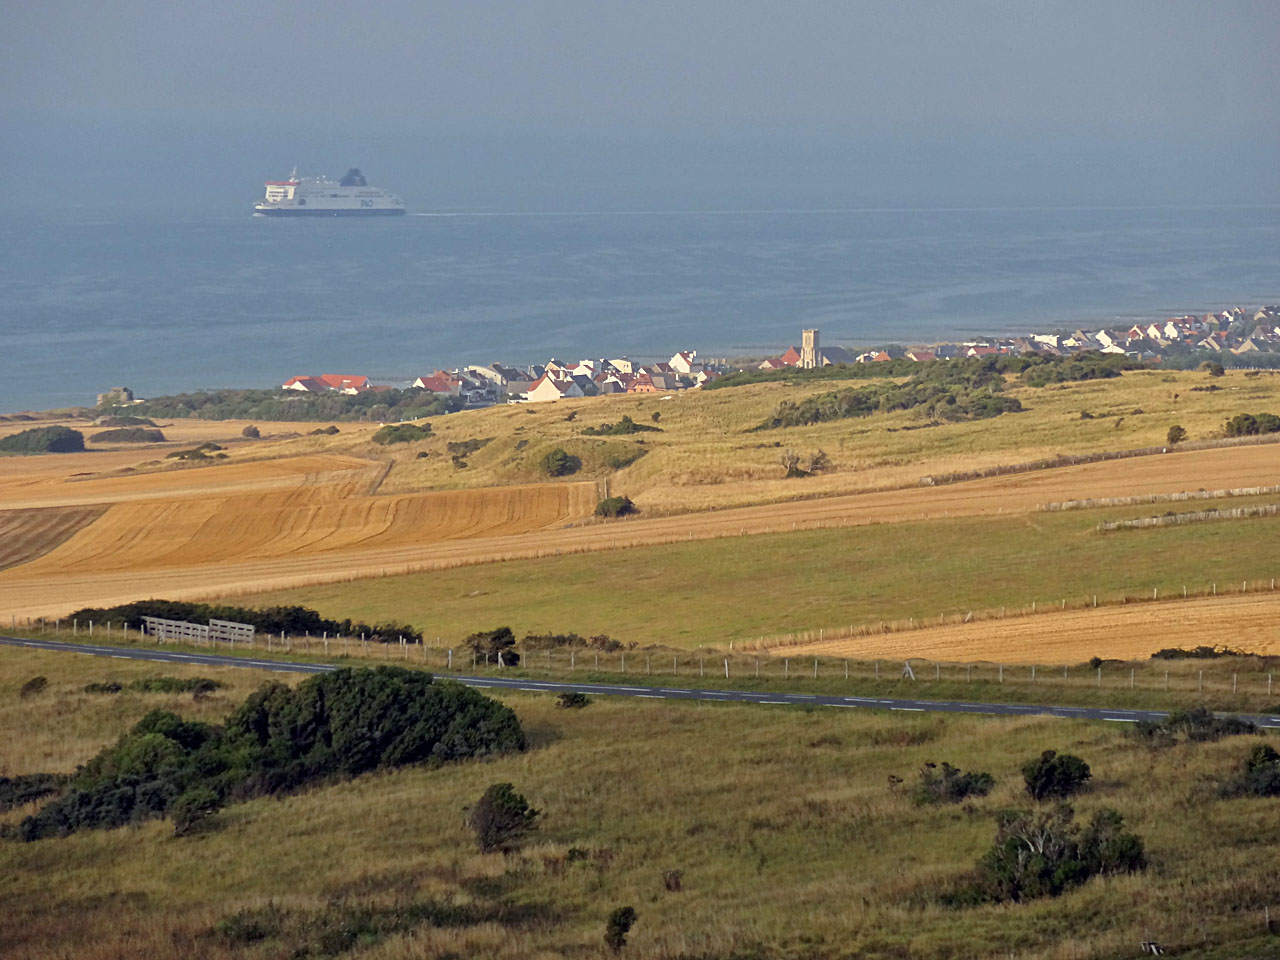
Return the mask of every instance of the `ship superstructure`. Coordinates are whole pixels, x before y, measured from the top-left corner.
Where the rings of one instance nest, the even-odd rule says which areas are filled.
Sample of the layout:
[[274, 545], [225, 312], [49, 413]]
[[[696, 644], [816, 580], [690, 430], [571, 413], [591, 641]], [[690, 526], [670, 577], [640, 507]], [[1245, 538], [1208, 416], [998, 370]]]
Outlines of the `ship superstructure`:
[[267, 181], [265, 198], [254, 205], [254, 216], [373, 216], [404, 215], [406, 211], [403, 201], [398, 197], [384, 190], [369, 186], [364, 176], [358, 168], [350, 168], [338, 182], [325, 177], [298, 178], [296, 167], [286, 181]]

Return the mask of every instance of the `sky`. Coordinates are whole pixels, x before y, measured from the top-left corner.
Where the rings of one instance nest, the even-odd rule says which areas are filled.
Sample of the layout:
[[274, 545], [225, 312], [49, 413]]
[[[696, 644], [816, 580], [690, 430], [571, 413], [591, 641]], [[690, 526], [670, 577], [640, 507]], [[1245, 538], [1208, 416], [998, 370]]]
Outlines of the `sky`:
[[[356, 4], [331, 0], [107, 0], [6, 1], [0, 44], [0, 202], [107, 202], [122, 177], [145, 181], [155, 203], [201, 202], [300, 166], [333, 173], [358, 162], [375, 182], [396, 183], [412, 204], [418, 189], [437, 206], [559, 207], [685, 205], [1271, 203], [1280, 201], [1280, 2], [966, 0], [847, 2], [732, 0], [377, 0]], [[35, 169], [41, 182], [15, 189]]]

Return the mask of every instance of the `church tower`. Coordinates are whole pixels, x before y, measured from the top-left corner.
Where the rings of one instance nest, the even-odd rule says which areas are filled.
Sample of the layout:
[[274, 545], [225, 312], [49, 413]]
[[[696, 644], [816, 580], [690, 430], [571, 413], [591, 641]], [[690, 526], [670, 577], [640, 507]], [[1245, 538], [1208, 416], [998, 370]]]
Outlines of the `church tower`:
[[818, 368], [821, 364], [821, 358], [819, 350], [819, 329], [804, 329], [802, 333], [802, 342], [800, 362], [800, 367], [806, 369]]

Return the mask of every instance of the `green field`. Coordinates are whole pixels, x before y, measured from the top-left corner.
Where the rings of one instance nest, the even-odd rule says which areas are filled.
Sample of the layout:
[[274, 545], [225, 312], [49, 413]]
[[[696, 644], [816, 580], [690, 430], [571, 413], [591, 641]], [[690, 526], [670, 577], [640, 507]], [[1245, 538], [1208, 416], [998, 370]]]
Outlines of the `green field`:
[[503, 563], [294, 589], [234, 598], [247, 605], [303, 604], [332, 617], [407, 622], [451, 642], [478, 630], [508, 624], [517, 632], [576, 632], [584, 636], [603, 633], [627, 642], [695, 648], [800, 631], [1031, 605], [1108, 599], [1208, 588], [1210, 584], [1277, 577], [1280, 518], [1262, 518], [1103, 534], [1094, 530], [1098, 520], [1163, 513], [1164, 505], [987, 518], [948, 519], [714, 540]]
[[[1138, 955], [1138, 942], [1154, 938], [1173, 956], [1208, 958], [1280, 956], [1280, 941], [1263, 933], [1262, 908], [1277, 905], [1272, 864], [1280, 846], [1276, 801], [1218, 798], [1216, 787], [1255, 741], [1249, 737], [1155, 751], [1131, 741], [1118, 726], [1055, 720], [1017, 720], [598, 700], [582, 711], [556, 711], [548, 697], [503, 695], [534, 742], [527, 754], [439, 769], [408, 769], [225, 809], [205, 832], [178, 840], [167, 822], [26, 844], [0, 840], [0, 940], [12, 955], [33, 958], [361, 956], [514, 958], [603, 957], [603, 919], [615, 906], [632, 905], [640, 916], [623, 956], [681, 960], [721, 958], [1103, 958]], [[1059, 898], [1020, 905], [948, 909], [937, 898], [991, 844], [997, 810], [1028, 806], [1018, 773], [1021, 763], [1048, 747], [1080, 754], [1094, 769], [1092, 787], [1074, 803], [1081, 817], [1102, 806], [1117, 808], [1145, 842], [1150, 866], [1144, 873], [1090, 883]], [[155, 706], [209, 718], [223, 714], [265, 676], [243, 671], [164, 667], [166, 674], [213, 674], [232, 685], [203, 701], [128, 692], [105, 699], [80, 692], [85, 682], [154, 675], [155, 665], [0, 649], [0, 770], [70, 770]], [[477, 853], [460, 813], [489, 783], [511, 781], [544, 816], [531, 844], [509, 855]], [[344, 951], [326, 951], [324, 932], [352, 913], [404, 914], [427, 901], [469, 908], [488, 919], [450, 927], [427, 924]], [[952, 807], [915, 807], [906, 794], [922, 763], [943, 760], [997, 777], [992, 795]], [[235, 944], [213, 931], [220, 919], [270, 903], [293, 920], [288, 934]], [[46, 693], [20, 701], [17, 687], [35, 673], [50, 677]], [[680, 891], [666, 890], [663, 873], [682, 870]]]

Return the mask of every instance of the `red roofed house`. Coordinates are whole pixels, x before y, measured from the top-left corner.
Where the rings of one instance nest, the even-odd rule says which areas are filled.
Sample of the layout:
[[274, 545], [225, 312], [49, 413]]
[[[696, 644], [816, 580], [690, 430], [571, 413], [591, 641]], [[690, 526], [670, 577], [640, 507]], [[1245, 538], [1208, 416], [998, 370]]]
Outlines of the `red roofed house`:
[[658, 392], [651, 376], [647, 373], [639, 373], [627, 389], [627, 393], [645, 394], [649, 394]]
[[428, 376], [421, 376], [414, 380], [411, 386], [415, 388], [424, 389], [438, 395], [451, 396], [457, 396], [460, 391], [460, 384], [457, 379], [443, 371], [438, 371]]
[[788, 349], [778, 360], [782, 365], [791, 367], [798, 366], [801, 360], [800, 353], [795, 346], [790, 346]]
[[282, 385], [282, 389], [296, 390], [307, 392], [321, 392], [332, 390], [351, 395], [360, 393], [369, 389], [368, 377], [330, 374], [316, 376], [296, 376], [291, 378]]

